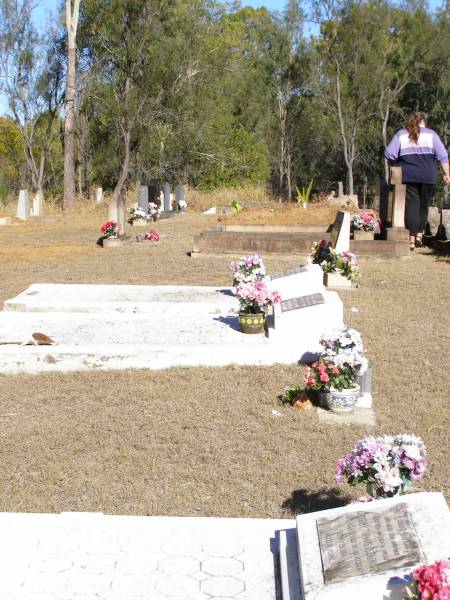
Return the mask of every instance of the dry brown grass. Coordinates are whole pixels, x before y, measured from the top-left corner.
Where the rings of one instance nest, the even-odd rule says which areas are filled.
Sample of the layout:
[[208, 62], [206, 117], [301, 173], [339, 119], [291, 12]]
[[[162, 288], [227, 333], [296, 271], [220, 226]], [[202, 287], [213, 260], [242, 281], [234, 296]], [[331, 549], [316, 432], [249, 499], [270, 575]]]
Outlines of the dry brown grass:
[[297, 204], [281, 205], [275, 205], [272, 207], [256, 207], [246, 208], [240, 212], [225, 216], [219, 217], [219, 221], [230, 224], [244, 224], [291, 225], [308, 224], [327, 225], [334, 222], [338, 210], [343, 210], [338, 207], [326, 204], [311, 204], [306, 210]]
[[[0, 420], [2, 424], [0, 511], [102, 511], [112, 513], [277, 517], [341, 502], [333, 482], [335, 461], [368, 429], [355, 426], [338, 427], [319, 424], [316, 415], [279, 406], [276, 398], [285, 384], [301, 381], [301, 369], [295, 365], [251, 368], [234, 367], [37, 375], [0, 376]], [[373, 387], [375, 406], [379, 424], [373, 433], [413, 432], [423, 437], [428, 447], [430, 467], [421, 489], [444, 491], [450, 497], [448, 453], [449, 325], [449, 265], [422, 251], [400, 260], [362, 259], [363, 282], [360, 290], [343, 292], [346, 322], [362, 332], [374, 370]], [[157, 224], [158, 230], [168, 235], [159, 246], [131, 245], [119, 250], [102, 250], [94, 247], [101, 219], [77, 220], [77, 229], [70, 220], [0, 228], [0, 246], [33, 253], [41, 246], [77, 245], [88, 252], [80, 256], [72, 252], [59, 260], [11, 264], [0, 263], [0, 302], [15, 295], [33, 282], [229, 284], [228, 256], [188, 257], [193, 235], [215, 222], [213, 218], [187, 214]], [[269, 270], [281, 271], [300, 263], [296, 257], [271, 257], [266, 260]], [[360, 491], [343, 487], [341, 495], [354, 497]], [[273, 408], [282, 413], [280, 417], [271, 416]]]
[[244, 186], [233, 188], [225, 188], [216, 190], [212, 192], [204, 192], [194, 189], [188, 189], [186, 196], [188, 206], [190, 211], [198, 212], [202, 212], [212, 207], [221, 207], [230, 206], [233, 201], [242, 202], [242, 201], [255, 202], [270, 202], [276, 205], [272, 196], [265, 185], [253, 185], [251, 186]]

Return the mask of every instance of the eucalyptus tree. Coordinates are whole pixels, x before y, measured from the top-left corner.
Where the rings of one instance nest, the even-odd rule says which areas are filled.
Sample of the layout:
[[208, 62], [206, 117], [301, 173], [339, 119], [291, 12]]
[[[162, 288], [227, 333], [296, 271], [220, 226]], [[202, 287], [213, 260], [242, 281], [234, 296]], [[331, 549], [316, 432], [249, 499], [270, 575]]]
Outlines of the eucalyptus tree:
[[67, 32], [67, 68], [65, 92], [65, 110], [64, 133], [64, 187], [63, 206], [65, 209], [73, 207], [75, 190], [74, 179], [74, 135], [75, 109], [74, 105], [75, 97], [76, 75], [76, 40], [79, 16], [80, 0], [65, 0], [65, 10], [66, 16], [65, 20]]
[[43, 201], [44, 189], [45, 167], [51, 141], [51, 134], [54, 121], [59, 112], [63, 75], [63, 67], [58, 49], [60, 42], [59, 32], [52, 29], [44, 36], [39, 36], [33, 22], [33, 0], [0, 0], [0, 89], [7, 97], [8, 109], [22, 137], [31, 185], [35, 194]]
[[90, 61], [90, 67], [95, 75], [91, 100], [101, 105], [100, 110], [108, 120], [112, 130], [107, 134], [113, 137], [113, 147], [118, 156], [117, 164], [118, 172], [112, 192], [111, 203], [117, 210], [122, 198], [123, 190], [130, 173], [133, 153], [142, 123], [148, 122], [150, 106], [148, 101], [149, 79], [152, 68], [157, 67], [158, 61], [163, 59], [163, 49], [160, 42], [160, 34], [165, 14], [169, 8], [170, 2], [163, 0], [87, 0], [82, 6], [82, 19], [84, 50]]

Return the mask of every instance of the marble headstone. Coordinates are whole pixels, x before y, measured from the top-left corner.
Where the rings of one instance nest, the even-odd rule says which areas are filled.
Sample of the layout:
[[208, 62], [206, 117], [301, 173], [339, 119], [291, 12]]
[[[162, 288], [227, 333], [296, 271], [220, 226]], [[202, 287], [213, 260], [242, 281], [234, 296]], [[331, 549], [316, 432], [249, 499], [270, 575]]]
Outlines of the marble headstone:
[[139, 208], [145, 212], [145, 214], [148, 214], [149, 200], [149, 190], [147, 186], [141, 185], [139, 189], [138, 206]]
[[24, 220], [28, 219], [30, 215], [29, 199], [28, 190], [24, 189], [20, 190], [16, 215], [17, 218]]
[[176, 205], [178, 209], [183, 210], [186, 208], [185, 193], [184, 186], [180, 184], [176, 186], [175, 191], [175, 195]]
[[342, 252], [349, 251], [350, 245], [350, 232], [351, 216], [349, 212], [338, 211], [335, 221], [332, 227], [331, 235], [331, 239], [334, 249], [338, 252]]
[[167, 181], [163, 184], [164, 204], [164, 212], [168, 212], [172, 210], [171, 201], [171, 190], [170, 185]]

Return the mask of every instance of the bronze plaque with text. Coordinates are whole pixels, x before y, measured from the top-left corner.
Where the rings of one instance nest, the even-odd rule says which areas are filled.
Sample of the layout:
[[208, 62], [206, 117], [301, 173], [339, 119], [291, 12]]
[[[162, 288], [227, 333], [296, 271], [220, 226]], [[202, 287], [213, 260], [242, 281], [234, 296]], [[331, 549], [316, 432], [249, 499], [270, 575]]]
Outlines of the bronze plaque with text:
[[393, 569], [411, 566], [420, 562], [423, 558], [417, 535], [406, 504], [402, 503], [385, 510], [349, 512], [333, 519], [317, 519], [317, 525], [324, 577], [326, 584], [341, 581], [351, 577], [380, 573]]

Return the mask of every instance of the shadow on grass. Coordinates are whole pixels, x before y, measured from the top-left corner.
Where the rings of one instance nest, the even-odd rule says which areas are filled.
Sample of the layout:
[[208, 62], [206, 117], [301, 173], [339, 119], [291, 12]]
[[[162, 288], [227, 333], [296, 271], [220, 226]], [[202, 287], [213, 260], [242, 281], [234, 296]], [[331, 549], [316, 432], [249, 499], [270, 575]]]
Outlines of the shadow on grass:
[[305, 489], [294, 490], [290, 496], [283, 502], [282, 507], [284, 509], [292, 515], [296, 515], [345, 506], [351, 501], [350, 497], [344, 494], [337, 488], [326, 489], [324, 488], [315, 492], [311, 492]]

